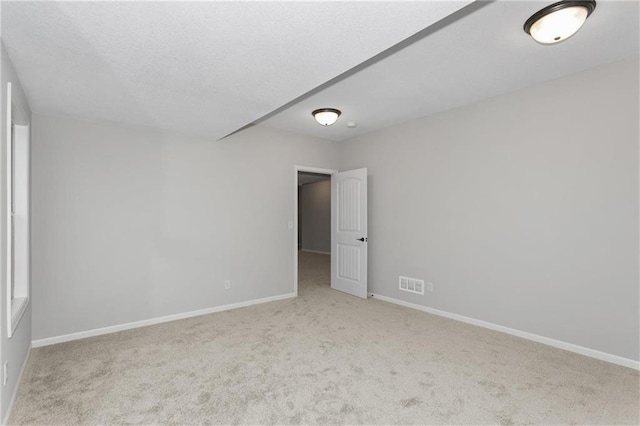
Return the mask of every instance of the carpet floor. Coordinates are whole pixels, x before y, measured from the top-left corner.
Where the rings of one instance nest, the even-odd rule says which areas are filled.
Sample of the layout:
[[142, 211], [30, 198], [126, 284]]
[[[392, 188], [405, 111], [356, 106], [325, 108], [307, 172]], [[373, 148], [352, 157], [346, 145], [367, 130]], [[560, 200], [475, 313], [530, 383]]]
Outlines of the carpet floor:
[[300, 252], [300, 297], [35, 349], [28, 361], [9, 424], [508, 424], [639, 424], [639, 372], [518, 338], [376, 300], [363, 300], [329, 289], [329, 256]]

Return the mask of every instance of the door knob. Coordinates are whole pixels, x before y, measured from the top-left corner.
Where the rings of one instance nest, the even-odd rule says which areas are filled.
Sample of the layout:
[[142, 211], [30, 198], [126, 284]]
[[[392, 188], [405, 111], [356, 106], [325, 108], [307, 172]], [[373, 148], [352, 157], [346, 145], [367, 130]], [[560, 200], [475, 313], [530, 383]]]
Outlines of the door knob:
[[362, 238], [358, 238], [357, 240], [363, 242], [368, 241], [368, 239], [364, 237], [360, 237]]

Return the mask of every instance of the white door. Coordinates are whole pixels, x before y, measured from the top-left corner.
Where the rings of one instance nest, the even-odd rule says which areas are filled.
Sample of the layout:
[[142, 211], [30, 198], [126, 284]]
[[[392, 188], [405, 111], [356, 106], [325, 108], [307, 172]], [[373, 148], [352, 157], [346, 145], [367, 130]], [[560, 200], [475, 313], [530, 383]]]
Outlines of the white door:
[[367, 168], [332, 174], [331, 176], [332, 194], [331, 277], [331, 288], [363, 298], [367, 298]]

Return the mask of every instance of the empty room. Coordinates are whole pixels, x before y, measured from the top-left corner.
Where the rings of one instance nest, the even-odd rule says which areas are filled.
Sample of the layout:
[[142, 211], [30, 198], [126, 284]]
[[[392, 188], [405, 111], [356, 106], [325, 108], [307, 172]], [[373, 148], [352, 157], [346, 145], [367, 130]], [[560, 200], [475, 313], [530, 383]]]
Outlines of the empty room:
[[0, 6], [1, 70], [0, 191], [0, 423], [9, 425], [230, 424], [640, 424], [640, 1], [571, 0], [553, 1], [0, 1]]

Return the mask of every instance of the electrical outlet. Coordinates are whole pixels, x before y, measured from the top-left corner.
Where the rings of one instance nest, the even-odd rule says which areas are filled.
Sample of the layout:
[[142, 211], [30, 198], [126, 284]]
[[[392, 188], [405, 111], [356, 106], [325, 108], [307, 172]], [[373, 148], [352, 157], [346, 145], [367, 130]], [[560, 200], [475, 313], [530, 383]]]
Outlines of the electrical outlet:
[[429, 292], [433, 292], [434, 286], [432, 282], [427, 282], [427, 291]]
[[8, 362], [5, 362], [3, 368], [3, 386], [6, 386], [8, 382]]
[[225, 280], [225, 289], [227, 289], [227, 290], [231, 288], [231, 281], [229, 280]]

